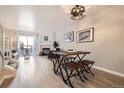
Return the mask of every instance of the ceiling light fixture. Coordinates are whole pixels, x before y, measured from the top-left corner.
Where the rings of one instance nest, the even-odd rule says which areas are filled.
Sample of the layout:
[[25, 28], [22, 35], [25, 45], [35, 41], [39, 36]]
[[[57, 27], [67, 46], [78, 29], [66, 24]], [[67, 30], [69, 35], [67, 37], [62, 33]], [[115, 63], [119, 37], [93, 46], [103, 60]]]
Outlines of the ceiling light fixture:
[[83, 16], [84, 18], [85, 7], [81, 5], [75, 5], [71, 10], [70, 15], [71, 13], [71, 19], [78, 20], [82, 18]]

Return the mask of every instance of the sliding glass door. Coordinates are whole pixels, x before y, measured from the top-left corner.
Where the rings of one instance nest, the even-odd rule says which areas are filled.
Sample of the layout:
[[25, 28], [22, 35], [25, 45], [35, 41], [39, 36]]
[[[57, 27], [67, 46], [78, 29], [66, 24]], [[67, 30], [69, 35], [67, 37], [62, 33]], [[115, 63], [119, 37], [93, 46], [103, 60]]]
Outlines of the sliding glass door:
[[18, 46], [20, 54], [20, 56], [33, 56], [35, 53], [35, 44], [34, 40], [35, 40], [34, 36], [26, 35], [19, 35], [19, 41], [18, 39], [19, 43], [18, 41]]

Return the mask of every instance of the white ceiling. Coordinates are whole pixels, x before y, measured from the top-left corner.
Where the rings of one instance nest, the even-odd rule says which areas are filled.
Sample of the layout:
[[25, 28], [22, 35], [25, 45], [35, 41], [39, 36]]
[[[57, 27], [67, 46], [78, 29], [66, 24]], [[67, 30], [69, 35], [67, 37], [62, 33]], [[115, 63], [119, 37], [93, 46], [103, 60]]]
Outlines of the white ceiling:
[[[34, 5], [30, 6], [29, 5], [25, 6], [13, 6], [1, 5], [0, 8], [0, 22], [4, 27], [15, 30], [20, 31], [18, 30], [25, 31], [31, 31], [38, 32], [49, 31], [53, 31], [58, 30], [64, 27], [65, 26], [72, 24], [75, 22], [74, 20], [70, 19], [70, 14], [69, 16], [70, 8], [71, 10], [72, 6], [66, 6], [52, 5], [54, 6], [50, 5], [42, 5], [38, 6]], [[89, 9], [89, 6], [88, 7]]]

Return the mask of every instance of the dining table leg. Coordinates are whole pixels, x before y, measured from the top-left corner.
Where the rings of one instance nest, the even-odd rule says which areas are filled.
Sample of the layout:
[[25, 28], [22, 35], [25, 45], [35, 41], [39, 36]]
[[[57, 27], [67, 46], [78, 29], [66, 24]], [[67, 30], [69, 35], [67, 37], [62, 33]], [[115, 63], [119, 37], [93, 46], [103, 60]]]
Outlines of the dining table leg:
[[70, 83], [71, 88], [74, 88], [70, 80], [71, 74], [72, 76], [73, 71], [70, 72], [70, 75], [69, 75], [66, 67], [65, 66], [65, 71], [67, 76], [67, 80], [65, 81], [68, 81], [69, 85]]
[[63, 74], [62, 67], [61, 67], [64, 60], [64, 57], [62, 57], [62, 59], [59, 64], [59, 67], [58, 67], [60, 70], [61, 75], [63, 80], [66, 85], [67, 83], [65, 79]]

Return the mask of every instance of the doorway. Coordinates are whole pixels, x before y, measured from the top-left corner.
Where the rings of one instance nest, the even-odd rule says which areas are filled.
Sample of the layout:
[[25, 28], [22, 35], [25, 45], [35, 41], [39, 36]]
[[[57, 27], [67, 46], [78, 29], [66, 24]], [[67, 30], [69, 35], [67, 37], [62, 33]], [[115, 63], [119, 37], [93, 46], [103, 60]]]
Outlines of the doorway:
[[30, 35], [19, 35], [18, 42], [18, 47], [20, 57], [21, 56], [25, 56], [23, 57], [28, 56], [34, 56], [35, 52], [35, 37]]

